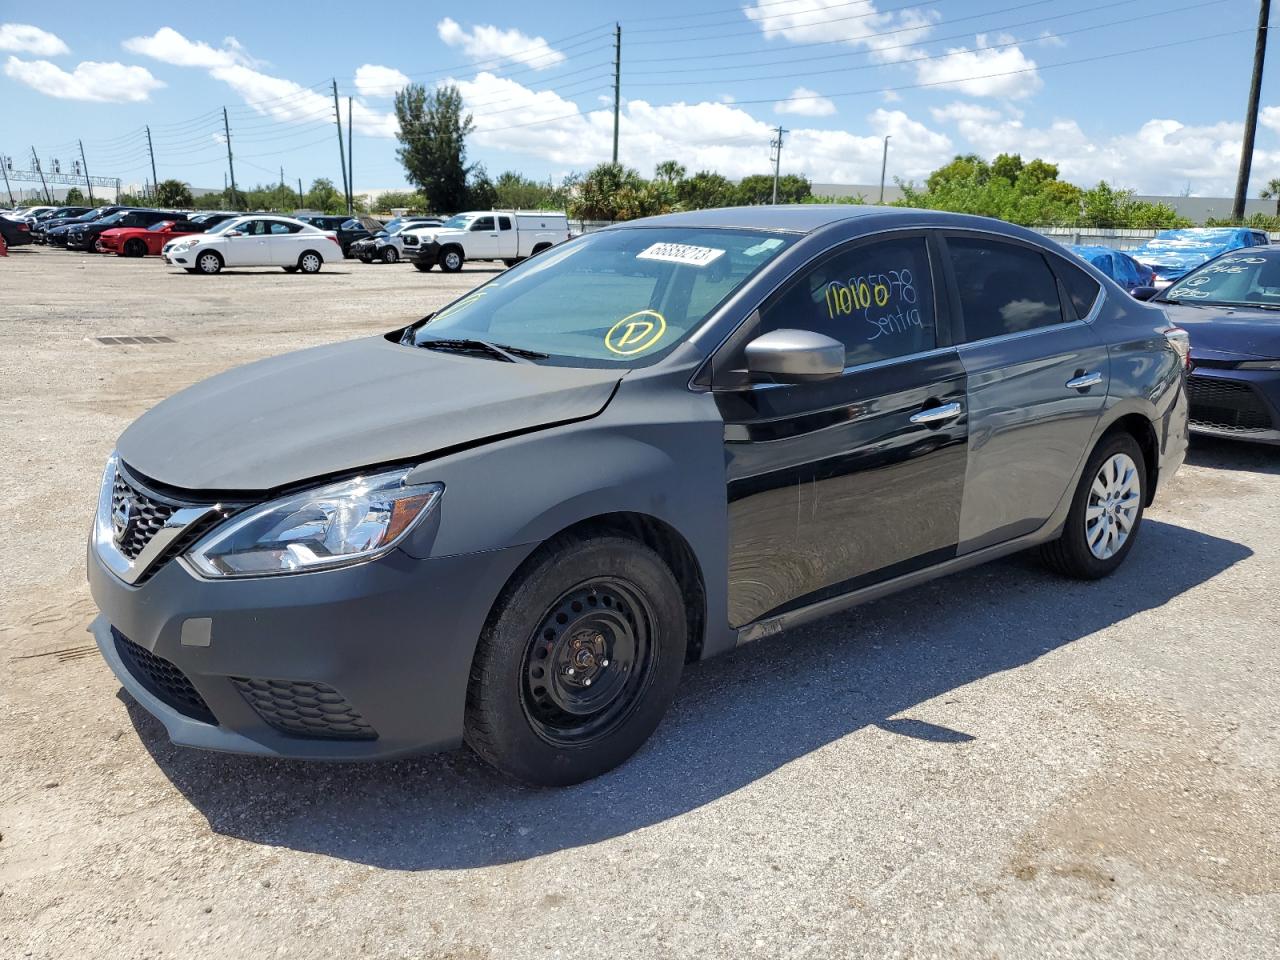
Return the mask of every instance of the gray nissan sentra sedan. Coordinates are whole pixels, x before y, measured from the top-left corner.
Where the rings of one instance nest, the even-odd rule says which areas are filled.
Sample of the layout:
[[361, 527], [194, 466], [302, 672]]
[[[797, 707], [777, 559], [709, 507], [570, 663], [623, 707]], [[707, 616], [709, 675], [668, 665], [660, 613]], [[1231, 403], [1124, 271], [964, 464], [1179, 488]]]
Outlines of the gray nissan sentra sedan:
[[622, 763], [653, 732], [673, 697], [684, 665], [838, 609], [1031, 546], [1065, 575], [1093, 579], [1113, 572], [1134, 546], [1145, 506], [1181, 463], [1187, 444], [1186, 335], [1153, 308], [1035, 233], [984, 218], [888, 208], [803, 206], [710, 210], [637, 221], [578, 238], [520, 264], [410, 328], [252, 363], [193, 386], [156, 406], [126, 430], [106, 468], [88, 554], [98, 646], [123, 685], [183, 746], [319, 760], [383, 758], [467, 744], [507, 774], [536, 784], [570, 784]]

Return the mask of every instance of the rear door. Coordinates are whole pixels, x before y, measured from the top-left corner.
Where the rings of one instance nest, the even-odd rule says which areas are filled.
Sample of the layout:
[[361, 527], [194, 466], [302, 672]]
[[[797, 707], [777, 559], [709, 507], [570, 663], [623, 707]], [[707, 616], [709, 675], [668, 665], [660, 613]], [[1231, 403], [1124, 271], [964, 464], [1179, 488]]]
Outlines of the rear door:
[[498, 215], [496, 219], [498, 231], [496, 256], [502, 259], [514, 258], [518, 256], [518, 237], [516, 227], [511, 216], [505, 215]]
[[1031, 533], [1046, 522], [1066, 494], [1105, 404], [1110, 374], [1107, 348], [1090, 324], [1103, 296], [1100, 285], [1081, 269], [1032, 244], [978, 232], [948, 232], [943, 235], [944, 263], [953, 299], [953, 335], [968, 379], [969, 446], [963, 510], [960, 525], [961, 554]]
[[966, 458], [965, 372], [949, 336], [946, 292], [935, 281], [929, 239], [921, 232], [886, 235], [844, 246], [802, 269], [750, 319], [724, 350], [739, 351], [754, 336], [777, 329], [809, 329], [840, 340], [846, 347], [846, 371], [838, 379], [796, 384], [732, 382], [743, 363], [730, 355], [715, 368], [729, 371], [713, 389], [724, 421], [730, 543], [728, 571], [731, 622], [735, 627], [947, 560], [956, 553]]
[[283, 266], [292, 266], [296, 264], [302, 251], [305, 240], [309, 237], [321, 239], [313, 234], [301, 234], [302, 228], [299, 224], [293, 224], [274, 220], [267, 223], [268, 243], [272, 263]]

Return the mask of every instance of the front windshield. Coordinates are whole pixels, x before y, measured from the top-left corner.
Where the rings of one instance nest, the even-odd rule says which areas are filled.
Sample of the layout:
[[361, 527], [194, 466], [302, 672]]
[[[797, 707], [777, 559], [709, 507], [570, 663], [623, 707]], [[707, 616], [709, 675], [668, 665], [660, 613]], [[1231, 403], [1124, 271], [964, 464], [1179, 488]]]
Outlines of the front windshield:
[[99, 222], [104, 225], [118, 223], [124, 216], [123, 212], [118, 212], [102, 218]]
[[205, 233], [212, 234], [221, 233], [240, 222], [236, 218], [232, 218], [223, 221], [209, 228]]
[[1159, 299], [1174, 302], [1228, 305], [1249, 305], [1280, 308], [1280, 256], [1262, 254], [1255, 249], [1247, 249], [1219, 257], [1191, 272], [1167, 289]]
[[463, 215], [455, 215], [445, 220], [441, 226], [442, 229], [461, 230], [466, 230], [474, 217]]
[[408, 335], [405, 340], [419, 347], [440, 340], [478, 340], [548, 355], [545, 362], [571, 366], [637, 366], [649, 364], [669, 352], [758, 270], [795, 241], [791, 235], [704, 228], [624, 228], [591, 234], [532, 258], [446, 307]]

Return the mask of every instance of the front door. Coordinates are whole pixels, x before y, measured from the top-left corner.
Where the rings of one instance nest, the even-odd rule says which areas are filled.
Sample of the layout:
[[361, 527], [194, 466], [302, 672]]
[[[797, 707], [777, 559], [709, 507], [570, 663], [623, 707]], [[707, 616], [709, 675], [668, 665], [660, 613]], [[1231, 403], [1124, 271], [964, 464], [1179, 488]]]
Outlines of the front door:
[[465, 242], [465, 254], [468, 259], [495, 259], [500, 257], [499, 238], [495, 217], [491, 215], [477, 217], [471, 224]]
[[716, 397], [724, 420], [730, 541], [728, 570], [730, 621], [735, 627], [953, 558], [958, 540], [966, 455], [965, 373], [955, 349], [947, 344], [946, 295], [937, 298], [929, 243], [922, 233], [891, 235], [845, 247], [803, 270], [757, 312], [755, 335], [778, 329], [808, 329], [831, 336], [846, 344], [846, 371], [837, 379], [795, 384], [756, 383], [716, 388]]
[[958, 307], [953, 313], [953, 333], [968, 379], [969, 451], [959, 548], [964, 553], [1029, 534], [1044, 525], [1066, 494], [1105, 404], [1110, 373], [1108, 349], [1086, 321], [1102, 289], [1087, 273], [1055, 256], [1052, 265], [1040, 248], [978, 233], [947, 235], [942, 241]]
[[268, 220], [252, 220], [244, 222], [238, 229], [238, 236], [228, 236], [222, 250], [226, 266], [259, 266], [272, 264]]

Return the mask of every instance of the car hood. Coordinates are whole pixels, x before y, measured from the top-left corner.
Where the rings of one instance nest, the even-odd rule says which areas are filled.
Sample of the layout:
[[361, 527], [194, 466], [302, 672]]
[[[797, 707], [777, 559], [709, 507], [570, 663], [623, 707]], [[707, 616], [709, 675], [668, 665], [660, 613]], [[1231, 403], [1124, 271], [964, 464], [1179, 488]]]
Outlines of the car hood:
[[118, 454], [133, 470], [165, 485], [195, 491], [263, 491], [378, 464], [424, 459], [441, 451], [595, 416], [606, 407], [622, 375], [618, 370], [573, 368], [509, 362], [402, 346], [381, 336], [293, 352], [237, 368], [192, 386], [157, 405], [132, 424], [119, 439]]
[[1280, 359], [1280, 311], [1235, 307], [1161, 303], [1157, 301], [1174, 323], [1189, 333], [1192, 358], [1224, 360], [1257, 358]]

